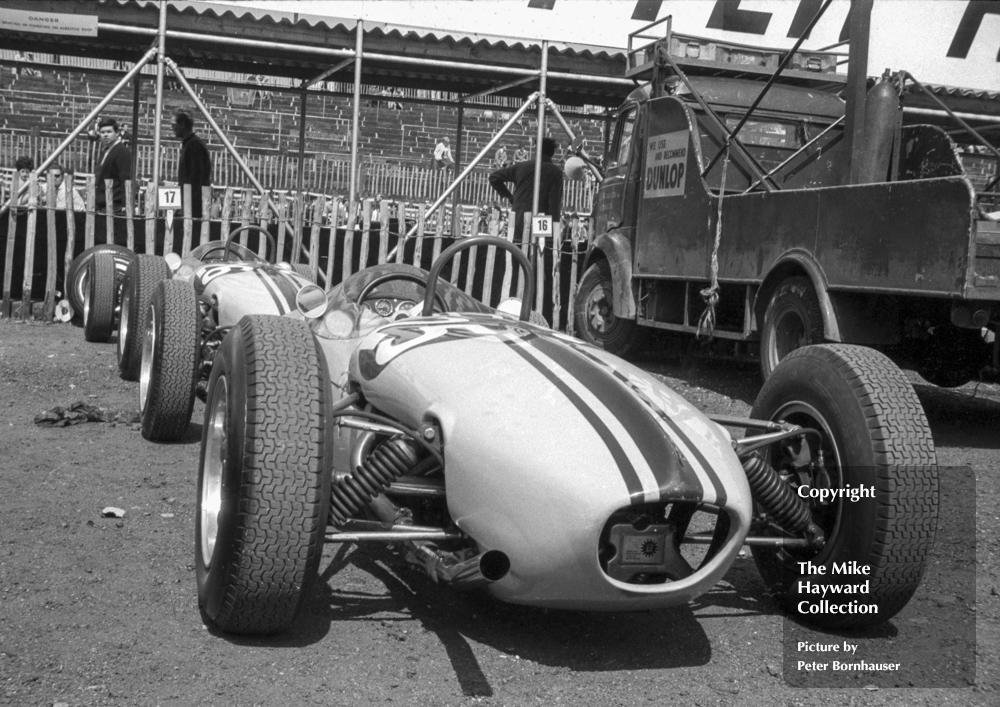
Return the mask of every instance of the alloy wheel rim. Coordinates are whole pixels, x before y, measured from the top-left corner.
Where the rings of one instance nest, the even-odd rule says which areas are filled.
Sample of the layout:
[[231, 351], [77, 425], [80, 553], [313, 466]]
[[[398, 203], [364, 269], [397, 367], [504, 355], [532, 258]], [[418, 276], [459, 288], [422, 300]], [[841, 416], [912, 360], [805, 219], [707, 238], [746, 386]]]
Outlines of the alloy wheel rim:
[[129, 322], [131, 303], [131, 296], [128, 287], [123, 287], [121, 295], [121, 304], [117, 348], [118, 350], [119, 360], [123, 358], [125, 354], [125, 345], [129, 332]]
[[222, 375], [216, 381], [211, 399], [206, 434], [206, 446], [203, 464], [200, 504], [200, 529], [199, 546], [204, 567], [210, 568], [217, 539], [222, 499], [222, 479], [226, 463], [227, 451], [228, 384], [226, 376]]
[[[825, 466], [830, 472], [831, 487], [838, 488], [844, 485], [844, 471], [841, 451], [837, 445], [830, 426], [823, 415], [812, 404], [799, 400], [793, 400], [786, 403], [771, 416], [772, 421], [782, 420], [806, 428], [812, 428], [817, 430], [823, 435], [822, 446], [824, 453], [829, 453], [832, 459], [825, 459]], [[827, 541], [823, 548], [808, 560], [821, 563], [832, 548], [831, 540], [839, 533], [843, 515], [843, 499], [832, 502], [830, 508], [813, 513], [813, 518], [825, 534]], [[793, 563], [804, 559], [798, 552], [781, 550], [779, 555], [784, 563]], [[815, 477], [810, 477], [811, 486], [815, 481]], [[811, 434], [807, 439], [816, 440]]]
[[141, 413], [145, 413], [150, 389], [151, 378], [154, 365], [153, 357], [157, 346], [157, 313], [155, 308], [150, 304], [147, 324], [142, 346], [139, 384], [140, 404]]

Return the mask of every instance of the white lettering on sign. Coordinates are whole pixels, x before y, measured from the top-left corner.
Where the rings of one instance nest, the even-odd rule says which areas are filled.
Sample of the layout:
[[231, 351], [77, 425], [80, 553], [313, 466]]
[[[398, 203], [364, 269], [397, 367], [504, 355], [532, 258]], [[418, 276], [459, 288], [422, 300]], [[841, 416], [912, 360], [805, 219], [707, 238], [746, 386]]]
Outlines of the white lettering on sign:
[[536, 215], [532, 217], [532, 236], [538, 238], [549, 237], [553, 235], [552, 217], [549, 215]]
[[645, 198], [683, 195], [686, 181], [687, 159], [689, 132], [685, 130], [652, 136], [648, 142], [644, 176], [644, 194]]
[[96, 37], [98, 28], [98, 19], [96, 15], [80, 15], [61, 13], [52, 13], [30, 12], [0, 8], [0, 30], [23, 32], [87, 36]]
[[158, 201], [159, 209], [168, 210], [177, 210], [181, 209], [180, 187], [158, 187]]

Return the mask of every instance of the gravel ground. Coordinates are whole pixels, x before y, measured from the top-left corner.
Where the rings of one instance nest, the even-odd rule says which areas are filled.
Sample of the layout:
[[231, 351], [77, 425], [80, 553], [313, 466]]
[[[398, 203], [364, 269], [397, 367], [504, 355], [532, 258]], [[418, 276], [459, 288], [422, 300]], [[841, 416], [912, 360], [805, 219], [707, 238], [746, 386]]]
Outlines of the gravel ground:
[[[1000, 700], [1000, 555], [998, 496], [1000, 389], [988, 384], [943, 391], [913, 379], [930, 421], [944, 474], [939, 541], [924, 586], [888, 629], [866, 638], [878, 653], [905, 647], [905, 659], [927, 667], [916, 682], [946, 687], [912, 689], [849, 674], [848, 687], [793, 687], [785, 648], [788, 623], [766, 594], [750, 557], [740, 558], [720, 586], [689, 606], [667, 611], [615, 614], [546, 611], [502, 604], [486, 596], [437, 586], [386, 548], [327, 547], [321, 575], [292, 631], [267, 640], [232, 638], [205, 628], [196, 605], [193, 536], [201, 403], [185, 440], [169, 446], [145, 442], [132, 422], [102, 422], [59, 428], [35, 426], [34, 416], [45, 409], [78, 401], [130, 415], [138, 408], [136, 386], [118, 379], [113, 345], [89, 345], [72, 326], [0, 322], [0, 704], [9, 705], [553, 705], [996, 705]], [[641, 362], [708, 412], [746, 415], [759, 386], [755, 369], [721, 362], [661, 362], [650, 358]], [[125, 510], [123, 519], [101, 517], [108, 505]], [[820, 640], [854, 640], [849, 636], [820, 634]]]

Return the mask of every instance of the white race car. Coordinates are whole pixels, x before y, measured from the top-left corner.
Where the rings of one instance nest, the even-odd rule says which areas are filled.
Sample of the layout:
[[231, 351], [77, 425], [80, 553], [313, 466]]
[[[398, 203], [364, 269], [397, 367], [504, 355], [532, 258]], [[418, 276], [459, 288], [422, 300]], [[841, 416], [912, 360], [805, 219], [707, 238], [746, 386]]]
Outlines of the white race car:
[[[791, 611], [818, 625], [841, 628], [887, 621], [907, 603], [920, 581], [937, 522], [937, 471], [934, 447], [923, 411], [908, 381], [886, 357], [870, 349], [840, 345], [804, 347], [787, 356], [762, 388], [749, 419], [706, 416], [652, 375], [592, 345], [528, 322], [534, 278], [521, 251], [502, 239], [473, 237], [446, 249], [429, 273], [396, 263], [367, 268], [325, 294], [316, 286], [299, 290], [296, 312], [285, 316], [246, 315], [230, 329], [215, 357], [208, 387], [201, 448], [195, 554], [199, 601], [206, 619], [227, 633], [265, 634], [288, 628], [317, 573], [325, 543], [397, 542], [407, 560], [439, 581], [484, 588], [500, 600], [543, 607], [610, 611], [658, 609], [687, 602], [714, 587], [748, 544], [766, 582], [787, 598]], [[456, 251], [488, 244], [509, 250], [528, 274], [520, 319], [495, 312], [438, 277], [443, 265]], [[797, 579], [817, 567], [811, 584], [831, 582], [821, 600]]]

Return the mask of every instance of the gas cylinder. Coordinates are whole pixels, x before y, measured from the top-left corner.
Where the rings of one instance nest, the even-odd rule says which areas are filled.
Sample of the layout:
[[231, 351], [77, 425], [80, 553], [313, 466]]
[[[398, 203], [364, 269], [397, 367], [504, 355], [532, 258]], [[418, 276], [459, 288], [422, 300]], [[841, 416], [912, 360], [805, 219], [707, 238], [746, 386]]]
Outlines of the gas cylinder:
[[886, 72], [867, 94], [865, 112], [864, 135], [864, 149], [860, 157], [857, 183], [871, 183], [888, 181], [894, 146], [900, 126], [901, 106], [898, 92]]

